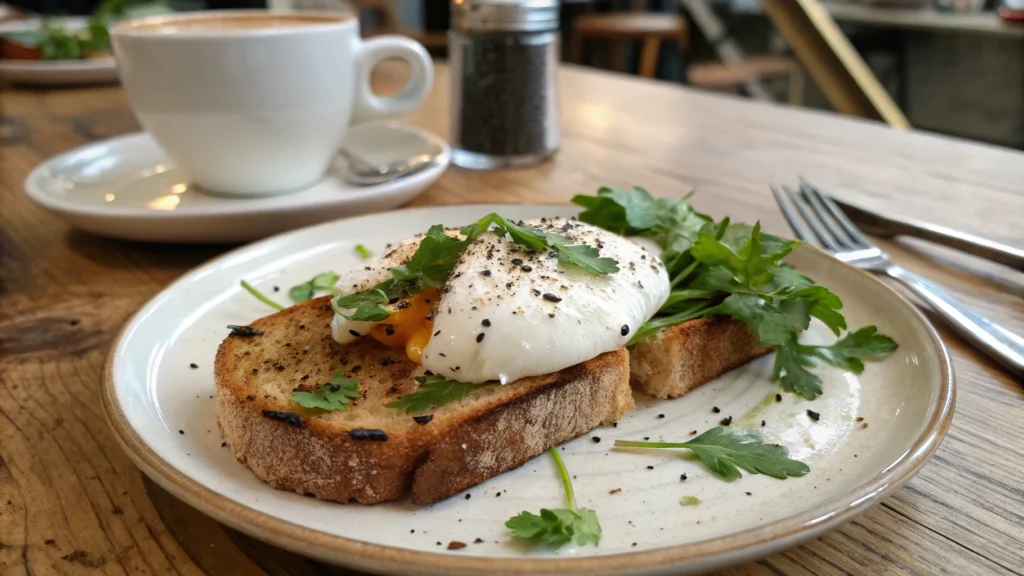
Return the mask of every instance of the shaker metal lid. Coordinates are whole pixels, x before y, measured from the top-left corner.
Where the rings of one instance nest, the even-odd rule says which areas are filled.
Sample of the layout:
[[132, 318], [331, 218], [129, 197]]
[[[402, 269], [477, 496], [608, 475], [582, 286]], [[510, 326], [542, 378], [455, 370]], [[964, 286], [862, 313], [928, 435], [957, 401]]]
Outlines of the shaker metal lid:
[[478, 31], [540, 31], [557, 29], [559, 25], [559, 8], [560, 0], [451, 0], [451, 25], [455, 30]]

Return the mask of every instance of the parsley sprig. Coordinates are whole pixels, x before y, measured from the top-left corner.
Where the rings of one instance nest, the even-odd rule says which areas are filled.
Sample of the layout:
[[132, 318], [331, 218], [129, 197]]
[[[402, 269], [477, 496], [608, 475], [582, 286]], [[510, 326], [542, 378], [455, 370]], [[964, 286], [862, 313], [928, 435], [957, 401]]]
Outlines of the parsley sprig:
[[360, 395], [358, 382], [354, 379], [345, 377], [343, 372], [337, 372], [330, 382], [322, 386], [314, 392], [309, 392], [297, 390], [293, 390], [291, 394], [293, 401], [306, 408], [330, 411], [342, 411], [348, 409], [354, 399], [358, 398]]
[[414, 378], [420, 385], [419, 389], [387, 404], [387, 407], [411, 414], [425, 411], [433, 407], [438, 407], [465, 398], [475, 389], [476, 385], [468, 383], [447, 379], [439, 374]]
[[822, 360], [848, 370], [863, 370], [863, 358], [888, 353], [896, 348], [896, 343], [870, 326], [851, 334], [831, 347], [814, 347], [798, 344], [797, 335], [808, 328], [812, 318], [817, 318], [839, 337], [847, 327], [839, 297], [781, 262], [799, 243], [762, 232], [759, 222], [753, 226], [732, 222], [727, 218], [717, 222], [693, 209], [686, 198], [654, 198], [640, 187], [628, 190], [601, 188], [595, 196], [575, 196], [572, 201], [586, 209], [579, 215], [581, 220], [620, 234], [645, 236], [656, 241], [664, 251], [661, 256], [671, 279], [670, 295], [655, 317], [637, 330], [629, 344], [634, 345], [664, 329], [690, 320], [718, 315], [731, 317], [743, 321], [757, 338], [760, 346], [776, 348], [773, 377], [781, 382], [783, 389], [812, 400], [822, 393], [821, 378], [806, 369]]
[[332, 271], [328, 271], [317, 275], [307, 282], [292, 287], [289, 291], [289, 295], [294, 302], [302, 302], [312, 299], [316, 291], [332, 291], [339, 279], [339, 275]]
[[578, 508], [570, 478], [564, 463], [554, 445], [549, 450], [555, 461], [566, 495], [567, 509], [541, 509], [539, 515], [525, 511], [507, 521], [505, 525], [512, 530], [514, 537], [557, 548], [565, 545], [574, 540], [581, 546], [591, 543], [597, 546], [600, 540], [602, 531], [595, 511], [585, 508]]
[[430, 228], [413, 255], [406, 264], [389, 269], [391, 277], [365, 292], [342, 296], [332, 301], [332, 305], [335, 311], [350, 320], [377, 322], [385, 320], [390, 314], [384, 307], [393, 299], [415, 295], [430, 287], [437, 288], [441, 287], [447, 279], [459, 256], [474, 239], [475, 235], [461, 240], [446, 234], [443, 226], [435, 225]]
[[255, 298], [274, 309], [279, 311], [284, 309], [284, 307], [266, 296], [245, 280], [241, 280], [240, 283], [241, 287], [251, 294]]
[[430, 287], [439, 288], [445, 283], [458, 258], [469, 245], [493, 226], [499, 234], [507, 234], [513, 242], [532, 250], [553, 250], [558, 254], [559, 262], [573, 266], [589, 274], [598, 275], [616, 272], [618, 268], [616, 260], [601, 257], [597, 247], [573, 243], [571, 238], [515, 223], [505, 219], [494, 212], [459, 230], [462, 239], [449, 236], [441, 225], [431, 226], [407, 264], [389, 269], [391, 277], [366, 291], [340, 297], [331, 302], [335, 311], [349, 320], [377, 322], [385, 320], [390, 314], [385, 306], [394, 299], [415, 295]]
[[505, 219], [493, 212], [476, 223], [462, 229], [463, 234], [488, 228], [492, 225], [509, 236], [513, 242], [528, 249], [537, 251], [552, 250], [557, 253], [560, 263], [574, 266], [592, 275], [599, 275], [618, 272], [617, 260], [600, 257], [599, 249], [590, 245], [572, 244], [573, 240], [566, 236], [544, 231], [536, 228], [515, 223]]
[[615, 447], [667, 449], [688, 449], [713, 473], [729, 481], [741, 477], [740, 468], [751, 474], [763, 474], [781, 479], [793, 476], [805, 476], [809, 471], [809, 467], [803, 462], [789, 458], [787, 448], [773, 444], [765, 444], [759, 432], [746, 430], [727, 431], [721, 427], [715, 427], [686, 442], [676, 443], [616, 440]]

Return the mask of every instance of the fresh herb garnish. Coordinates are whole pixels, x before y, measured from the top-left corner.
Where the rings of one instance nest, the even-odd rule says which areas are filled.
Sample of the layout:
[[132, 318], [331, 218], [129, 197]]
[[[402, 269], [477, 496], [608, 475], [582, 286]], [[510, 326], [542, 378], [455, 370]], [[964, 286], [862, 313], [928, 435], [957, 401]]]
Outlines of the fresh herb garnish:
[[798, 345], [799, 352], [805, 355], [812, 355], [840, 368], [859, 374], [864, 371], [864, 364], [861, 358], [887, 354], [897, 349], [897, 344], [888, 336], [878, 333], [874, 326], [869, 326], [847, 334], [844, 338], [829, 346]]
[[591, 543], [597, 546], [600, 540], [602, 531], [595, 511], [585, 508], [577, 508], [574, 494], [569, 475], [556, 447], [552, 446], [549, 450], [555, 461], [566, 495], [567, 509], [541, 509], [539, 515], [525, 511], [505, 522], [505, 526], [512, 530], [514, 537], [553, 547], [560, 547], [574, 540], [581, 546]]
[[361, 244], [357, 244], [355, 247], [355, 251], [359, 254], [359, 256], [365, 260], [372, 258], [372, 252], [365, 246]]
[[324, 291], [332, 291], [340, 276], [330, 270], [317, 275], [307, 282], [292, 287], [289, 291], [289, 295], [294, 302], [301, 302], [309, 300], [313, 298], [315, 291], [319, 290]]
[[331, 302], [335, 312], [350, 320], [379, 322], [389, 317], [389, 312], [383, 307], [395, 299], [418, 294], [428, 287], [439, 288], [445, 283], [459, 256], [478, 237], [494, 226], [502, 233], [508, 234], [512, 241], [531, 250], [553, 250], [558, 253], [560, 262], [572, 265], [590, 274], [598, 275], [618, 271], [617, 263], [614, 259], [600, 257], [598, 248], [582, 245], [573, 245], [568, 237], [549, 233], [527, 226], [518, 225], [492, 213], [459, 230], [464, 239], [449, 236], [441, 225], [431, 226], [408, 263], [390, 269], [391, 277], [366, 291], [340, 297]]
[[331, 382], [322, 386], [314, 392], [308, 392], [296, 390], [292, 390], [292, 399], [305, 408], [318, 409], [329, 411], [339, 411], [346, 410], [351, 405], [352, 401], [360, 396], [358, 382], [354, 379], [345, 377], [343, 372], [337, 372]]
[[427, 410], [433, 407], [439, 407], [451, 402], [463, 399], [475, 389], [476, 385], [447, 379], [439, 375], [426, 376], [414, 378], [420, 385], [419, 389], [387, 404], [386, 406], [410, 414]]
[[267, 297], [250, 284], [244, 280], [241, 280], [239, 285], [253, 296], [265, 304], [277, 310], [283, 310], [284, 307]]
[[723, 427], [715, 427], [689, 441], [681, 443], [674, 443], [616, 440], [614, 447], [687, 449], [693, 452], [702, 463], [712, 472], [728, 480], [739, 478], [741, 468], [751, 474], [763, 474], [781, 479], [791, 476], [804, 476], [809, 472], [809, 468], [805, 463], [788, 458], [788, 449], [782, 446], [773, 444], [765, 444], [761, 435], [757, 431], [741, 430], [726, 431]]
[[84, 58], [94, 54], [110, 51], [110, 44], [108, 28], [117, 20], [125, 15], [126, 5], [134, 2], [134, 0], [105, 0], [98, 5], [89, 21], [85, 31], [73, 33], [49, 20], [44, 21], [38, 34], [38, 41], [33, 43], [39, 46], [44, 60], [74, 60]]
[[532, 227], [519, 225], [492, 213], [474, 224], [461, 229], [464, 234], [469, 230], [475, 230], [481, 227], [485, 230], [492, 224], [509, 235], [513, 242], [528, 249], [537, 251], [554, 250], [558, 255], [560, 263], [573, 265], [590, 274], [597, 275], [618, 272], [617, 260], [600, 257], [598, 248], [580, 244], [572, 244], [573, 240], [566, 236], [543, 231]]
[[387, 305], [391, 298], [379, 285], [373, 289], [367, 292], [353, 294], [334, 299], [330, 302], [334, 312], [350, 320], [359, 321], [379, 322], [388, 318], [390, 314], [383, 306]]
[[349, 320], [378, 322], [387, 318], [390, 314], [384, 307], [389, 301], [405, 296], [416, 295], [428, 287], [439, 288], [444, 284], [458, 257], [475, 237], [468, 237], [463, 240], [447, 235], [442, 225], [435, 225], [430, 228], [408, 263], [390, 269], [391, 277], [365, 292], [351, 294], [337, 298], [331, 303], [335, 311]]
[[79, 38], [69, 33], [62, 27], [53, 25], [50, 21], [44, 21], [42, 25], [40, 47], [43, 60], [75, 60], [82, 58], [81, 42]]
[[[797, 335], [807, 329], [812, 318], [816, 318], [838, 336], [847, 328], [840, 299], [826, 288], [817, 285], [781, 261], [800, 243], [761, 232], [760, 222], [752, 227], [724, 219], [718, 222], [693, 210], [685, 198], [655, 198], [639, 187], [629, 191], [602, 187], [595, 196], [575, 196], [572, 201], [586, 209], [579, 215], [581, 220], [621, 234], [646, 236], [656, 241], [664, 251], [661, 257], [671, 279], [671, 293], [658, 314], [635, 332], [629, 344], [634, 345], [666, 328], [695, 319], [719, 315], [744, 321], [762, 347], [774, 347], [777, 353], [774, 375], [786, 390], [813, 400], [821, 391], [821, 379], [807, 370], [818, 357], [844, 369], [864, 369], [861, 357], [883, 354], [895, 349], [895, 343], [871, 326], [849, 336], [864, 335], [837, 347], [807, 347], [797, 343]], [[871, 336], [870, 346], [859, 345]]]
[[812, 399], [821, 393], [821, 378], [806, 369], [816, 365], [816, 360], [822, 360], [839, 368], [859, 374], [864, 370], [865, 366], [862, 358], [885, 355], [895, 350], [898, 346], [891, 338], [877, 332], [876, 326], [867, 326], [847, 335], [832, 345], [826, 346], [804, 345], [792, 341], [776, 348], [776, 355], [773, 373], [775, 378], [779, 378], [784, 389]]
[[692, 506], [700, 504], [702, 501], [698, 498], [691, 495], [687, 495], [680, 498], [680, 505], [685, 506]]

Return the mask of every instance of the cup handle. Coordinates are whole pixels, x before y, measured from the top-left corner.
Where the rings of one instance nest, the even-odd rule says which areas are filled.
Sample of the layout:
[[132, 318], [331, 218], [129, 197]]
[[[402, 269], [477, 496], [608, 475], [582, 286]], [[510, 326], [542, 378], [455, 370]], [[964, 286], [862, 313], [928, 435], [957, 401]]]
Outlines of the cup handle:
[[[433, 65], [430, 56], [422, 45], [406, 37], [390, 35], [377, 37], [361, 42], [357, 50], [357, 81], [359, 86], [353, 111], [353, 123], [396, 116], [412, 111], [421, 105], [428, 95], [433, 83]], [[412, 72], [411, 77], [405, 87], [397, 93], [389, 96], [379, 96], [373, 93], [370, 81], [372, 69], [383, 60], [392, 58], [400, 59], [408, 63]]]

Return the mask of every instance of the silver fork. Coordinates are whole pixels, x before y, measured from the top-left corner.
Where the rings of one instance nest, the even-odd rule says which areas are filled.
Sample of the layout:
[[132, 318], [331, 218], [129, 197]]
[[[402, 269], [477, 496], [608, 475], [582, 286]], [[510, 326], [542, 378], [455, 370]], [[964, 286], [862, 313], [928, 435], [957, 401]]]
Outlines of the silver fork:
[[894, 278], [916, 295], [930, 304], [939, 315], [959, 334], [1017, 375], [1024, 376], [1024, 339], [968, 308], [940, 287], [891, 262], [887, 254], [869, 241], [830, 198], [803, 181], [798, 192], [788, 187], [771, 186], [772, 193], [783, 214], [798, 238], [825, 249], [838, 259], [846, 263], [873, 273]]

